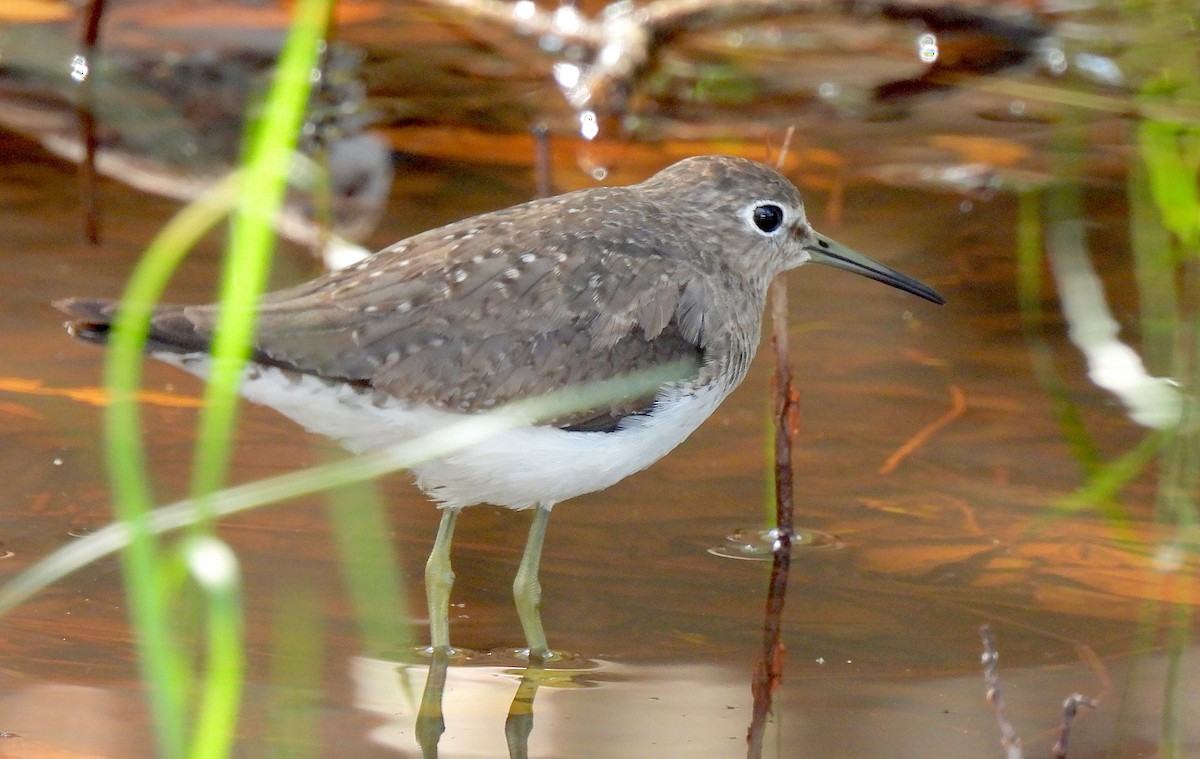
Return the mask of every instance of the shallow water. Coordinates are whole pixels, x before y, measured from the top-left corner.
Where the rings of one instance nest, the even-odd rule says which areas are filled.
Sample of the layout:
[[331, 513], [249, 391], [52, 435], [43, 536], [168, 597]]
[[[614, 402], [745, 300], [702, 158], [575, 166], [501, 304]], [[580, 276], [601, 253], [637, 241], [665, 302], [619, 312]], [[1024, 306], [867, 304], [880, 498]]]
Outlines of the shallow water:
[[[1121, 529], [1094, 509], [1047, 517], [1086, 478], [1045, 383], [1039, 355], [1056, 370], [1102, 460], [1125, 454], [1145, 434], [1120, 403], [1090, 381], [1050, 279], [1042, 289], [1042, 319], [1026, 333], [1016, 306], [1017, 187], [1078, 183], [1085, 241], [1123, 335], [1138, 350], [1138, 297], [1130, 255], [1130, 213], [1125, 177], [1136, 170], [1132, 121], [989, 93], [982, 84], [908, 101], [890, 119], [835, 117], [766, 100], [761, 112], [714, 106], [710, 121], [676, 104], [667, 140], [580, 142], [568, 128], [551, 140], [557, 187], [587, 186], [598, 153], [614, 179], [636, 181], [681, 154], [739, 150], [762, 155], [761, 142], [713, 142], [720, 132], [780, 138], [775, 125], [800, 123], [789, 172], [805, 192], [816, 227], [932, 285], [949, 303], [943, 308], [820, 266], [790, 275], [792, 350], [801, 397], [796, 461], [798, 523], [837, 536], [838, 549], [796, 550], [784, 615], [785, 664], [767, 736], [767, 755], [833, 756], [997, 756], [999, 736], [979, 672], [979, 624], [991, 623], [997, 634], [1009, 714], [1032, 756], [1049, 754], [1062, 700], [1073, 691], [1102, 697], [1100, 708], [1079, 718], [1072, 736], [1071, 757], [1171, 755], [1162, 726], [1199, 697], [1190, 645], [1168, 645], [1168, 632], [1190, 633], [1197, 592], [1197, 560], [1173, 529], [1155, 521], [1157, 470], [1152, 466], [1121, 492], [1132, 520]], [[574, 653], [587, 664], [541, 681], [534, 703], [529, 756], [742, 756], [760, 647], [768, 564], [715, 557], [709, 550], [737, 530], [769, 523], [769, 351], [762, 351], [745, 383], [690, 440], [650, 470], [554, 509], [542, 566], [544, 620], [553, 647]], [[219, 534], [236, 550], [245, 576], [248, 682], [237, 756], [394, 756], [420, 754], [413, 726], [428, 668], [413, 661], [401, 618], [426, 640], [421, 571], [439, 513], [401, 474], [379, 482], [394, 558], [340, 554], [328, 504], [320, 495], [223, 520]], [[98, 393], [103, 354], [67, 338], [50, 300], [73, 294], [117, 295], [139, 253], [178, 205], [106, 179], [100, 185], [102, 244], [82, 243], [75, 168], [37, 143], [0, 129], [0, 579], [110, 520]], [[110, 558], [70, 576], [0, 620], [0, 757], [153, 755], [118, 568]], [[389, 122], [397, 182], [370, 246], [534, 195], [533, 139], [512, 127], [512, 108], [545, 105], [551, 125], [571, 124], [547, 83], [504, 69], [428, 124], [428, 114]], [[455, 539], [454, 644], [479, 652], [504, 651], [522, 643], [509, 592], [529, 516], [481, 506], [464, 512]], [[487, 660], [451, 664], [444, 697], [444, 756], [506, 756], [505, 719], [525, 669], [517, 662]], [[198, 383], [163, 365], [147, 364], [146, 432], [154, 482], [163, 503], [186, 493]], [[495, 72], [496, 52], [472, 60], [442, 24], [388, 26], [395, 9], [344, 22], [348, 39], [378, 51], [387, 29], [425, 41], [422, 48], [369, 64], [383, 98], [439, 85], [404, 67], [449, 60], [450, 91], [463, 75], [462, 60]], [[243, 409], [234, 474], [235, 483], [279, 474], [341, 455], [267, 409]], [[348, 563], [375, 575], [395, 567], [410, 608], [376, 610], [378, 625], [364, 634], [342, 579]], [[175, 300], [209, 300], [217, 276], [220, 236], [197, 248], [168, 293]], [[317, 264], [295, 245], [283, 245], [273, 275], [278, 284], [313, 275]], [[1174, 736], [1180, 756], [1200, 753], [1200, 736], [1186, 719]], [[1060, 145], [1081, 146], [1082, 170], [1066, 173]], [[758, 47], [742, 69], [781, 75]], [[874, 72], [831, 55], [822, 71]], [[684, 58], [709, 50], [715, 34], [687, 40]], [[471, 126], [469, 117], [496, 105], [495, 122]], [[944, 421], [906, 455], [899, 454], [928, 424]], [[496, 93], [525, 86], [516, 107]], [[944, 179], [983, 176], [987, 188]], [[1029, 73], [976, 82], [1029, 82]]]

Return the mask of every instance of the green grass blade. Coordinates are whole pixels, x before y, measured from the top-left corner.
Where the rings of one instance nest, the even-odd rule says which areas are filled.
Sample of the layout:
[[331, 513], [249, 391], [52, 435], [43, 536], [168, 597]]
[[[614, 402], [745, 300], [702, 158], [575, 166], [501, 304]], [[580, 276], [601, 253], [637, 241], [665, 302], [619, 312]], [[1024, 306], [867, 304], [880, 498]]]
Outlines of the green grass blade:
[[358, 483], [331, 490], [328, 513], [338, 549], [343, 576], [366, 650], [375, 653], [397, 646], [406, 647], [412, 645], [413, 639], [406, 613], [409, 607], [402, 580], [398, 573], [399, 564], [385, 513], [385, 507], [376, 488], [366, 483]]
[[283, 200], [296, 142], [311, 88], [312, 75], [331, 15], [332, 0], [301, 0], [296, 6], [292, 27], [277, 67], [274, 84], [264, 106], [264, 114], [249, 136], [244, 170], [245, 178], [232, 226], [229, 252], [223, 274], [220, 298], [221, 308], [212, 345], [213, 363], [200, 420], [191, 492], [196, 496], [216, 490], [225, 481], [232, 444], [230, 433], [236, 415], [238, 385], [253, 335], [255, 302], [265, 287], [274, 240], [273, 224]]
[[112, 484], [115, 518], [130, 537], [120, 559], [127, 585], [131, 620], [136, 631], [138, 656], [155, 722], [160, 752], [165, 757], [182, 757], [185, 743], [187, 671], [172, 638], [157, 543], [147, 517], [154, 502], [146, 476], [145, 453], [141, 435], [141, 416], [135, 398], [142, 376], [143, 351], [152, 309], [170, 277], [188, 250], [227, 214], [234, 201], [237, 176], [232, 174], [206, 197], [181, 210], [152, 242], [134, 270], [124, 293], [114, 324], [105, 366], [105, 383], [112, 398], [105, 415], [105, 444], [108, 473]]
[[184, 561], [193, 579], [204, 595], [207, 610], [205, 675], [189, 755], [190, 759], [225, 759], [231, 752], [235, 735], [243, 678], [243, 647], [242, 642], [243, 620], [238, 563], [232, 550], [223, 542], [211, 536], [202, 536], [186, 540], [181, 547]]

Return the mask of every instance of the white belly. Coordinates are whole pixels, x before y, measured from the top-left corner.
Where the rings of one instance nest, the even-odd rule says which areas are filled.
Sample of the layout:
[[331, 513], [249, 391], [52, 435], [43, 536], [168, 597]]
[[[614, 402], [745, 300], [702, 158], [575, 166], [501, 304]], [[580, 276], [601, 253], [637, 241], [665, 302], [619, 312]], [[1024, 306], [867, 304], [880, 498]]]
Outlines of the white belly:
[[[614, 432], [573, 432], [545, 426], [529, 426], [503, 432], [488, 440], [413, 467], [418, 487], [445, 506], [461, 507], [484, 502], [516, 509], [548, 507], [562, 500], [603, 489], [654, 463], [688, 437], [715, 410], [733, 386], [710, 386], [692, 395], [661, 394], [652, 415], [631, 416]], [[398, 401], [376, 406], [368, 395], [344, 384], [331, 386], [314, 377], [287, 373], [269, 366], [248, 369], [240, 390], [248, 400], [275, 409], [312, 432], [332, 438], [352, 452], [367, 452], [406, 442], [464, 419], [465, 415], [425, 407], [411, 408]], [[158, 354], [154, 356], [203, 378], [207, 373], [208, 355]]]

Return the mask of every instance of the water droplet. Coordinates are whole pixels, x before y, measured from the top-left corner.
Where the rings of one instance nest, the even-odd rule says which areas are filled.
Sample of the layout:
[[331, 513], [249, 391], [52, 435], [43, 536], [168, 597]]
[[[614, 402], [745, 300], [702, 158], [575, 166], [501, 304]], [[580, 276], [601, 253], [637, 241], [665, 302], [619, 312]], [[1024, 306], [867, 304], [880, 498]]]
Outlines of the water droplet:
[[837, 82], [823, 82], [818, 87], [818, 94], [822, 99], [829, 100], [837, 98], [841, 93], [842, 88]]

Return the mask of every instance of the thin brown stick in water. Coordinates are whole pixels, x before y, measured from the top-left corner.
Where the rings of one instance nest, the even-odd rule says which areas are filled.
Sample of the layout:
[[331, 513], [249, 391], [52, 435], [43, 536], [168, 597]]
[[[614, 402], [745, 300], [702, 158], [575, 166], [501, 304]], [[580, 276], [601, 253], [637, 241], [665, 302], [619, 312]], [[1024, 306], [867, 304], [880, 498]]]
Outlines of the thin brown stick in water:
[[1075, 692], [1064, 701], [1062, 712], [1062, 720], [1060, 725], [1059, 736], [1053, 748], [1053, 759], [1066, 759], [1067, 755], [1071, 727], [1081, 705], [1092, 710], [1098, 706], [1099, 701]]
[[983, 650], [982, 659], [986, 689], [986, 699], [992, 709], [1001, 733], [1001, 744], [1005, 751], [1006, 759], [1023, 759], [1022, 743], [1006, 714], [1004, 702], [1001, 694], [998, 667], [999, 655], [995, 645], [995, 637], [990, 625], [985, 624], [980, 627]]
[[[770, 287], [772, 339], [776, 360], [776, 371], [773, 379], [775, 432], [774, 441], [774, 456], [776, 523], [773, 561], [764, 617], [762, 653], [752, 680], [753, 711], [747, 737], [747, 759], [758, 759], [762, 756], [763, 736], [774, 693], [782, 679], [784, 650], [781, 638], [782, 618], [789, 571], [794, 525], [792, 446], [796, 431], [796, 411], [798, 396], [793, 386], [789, 356], [787, 314], [787, 292], [784, 277], [777, 277]], [[795, 129], [789, 128], [777, 159], [777, 166], [782, 166]]]
[[[793, 383], [790, 355], [788, 316], [788, 297], [786, 277], [779, 276], [771, 283], [770, 292], [772, 339], [775, 356], [774, 392], [775, 432], [774, 450], [776, 513], [776, 528], [781, 534], [785, 533], [789, 542], [794, 533], [793, 508], [793, 480], [792, 451], [798, 424], [797, 416], [798, 398]], [[788, 128], [775, 161], [776, 168], [783, 168], [795, 131], [794, 124]]]
[[551, 175], [551, 159], [549, 128], [544, 122], [533, 126], [532, 133], [534, 140], [534, 154], [535, 192], [539, 198], [548, 197], [553, 194]]
[[889, 456], [877, 472], [882, 475], [888, 474], [895, 470], [903, 460], [923, 445], [929, 437], [942, 428], [960, 417], [965, 413], [967, 405], [964, 390], [953, 385], [949, 387], [952, 404], [950, 410], [940, 417], [921, 429]]
[[[77, 114], [84, 153], [79, 169], [81, 209], [86, 242], [94, 245], [99, 243], [99, 216], [97, 196], [97, 177], [95, 167], [98, 143], [91, 99], [91, 76], [85, 73], [80, 80]], [[100, 24], [104, 10], [105, 0], [90, 0], [85, 23], [81, 33], [81, 54], [84, 65], [93, 68], [98, 67], [94, 57], [99, 37]]]

